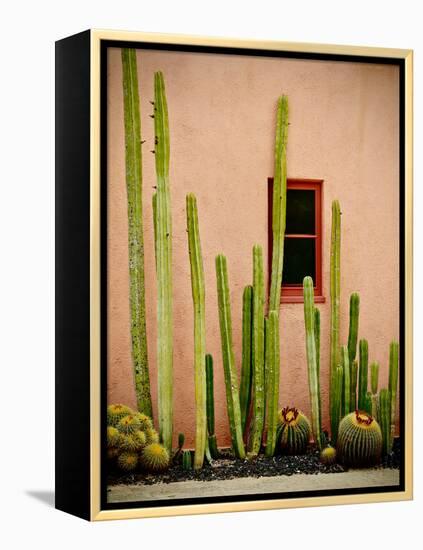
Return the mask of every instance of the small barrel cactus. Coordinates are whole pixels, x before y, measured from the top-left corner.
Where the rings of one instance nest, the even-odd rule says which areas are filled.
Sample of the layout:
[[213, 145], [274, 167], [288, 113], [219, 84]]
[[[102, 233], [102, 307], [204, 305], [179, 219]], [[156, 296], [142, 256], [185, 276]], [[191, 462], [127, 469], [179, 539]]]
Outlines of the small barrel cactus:
[[381, 458], [382, 446], [382, 435], [380, 427], [376, 420], [367, 412], [363, 411], [355, 411], [345, 416], [341, 421], [339, 427], [337, 443], [337, 451], [340, 462], [347, 467], [368, 467], [379, 463]]
[[116, 427], [122, 434], [129, 435], [135, 434], [137, 431], [141, 430], [141, 423], [136, 415], [130, 414], [123, 417], [118, 423]]
[[153, 429], [153, 423], [150, 417], [143, 413], [136, 413], [134, 416], [139, 423], [140, 427], [139, 429], [145, 432], [150, 429]]
[[311, 434], [311, 426], [307, 417], [300, 411], [294, 407], [286, 407], [279, 411], [279, 423], [277, 440], [279, 444], [280, 449], [283, 454], [296, 455], [305, 453]]
[[122, 439], [122, 435], [117, 428], [112, 426], [108, 426], [107, 429], [107, 444], [108, 448], [117, 447], [120, 445]]
[[188, 450], [184, 450], [182, 456], [182, 465], [184, 470], [191, 470], [192, 466], [192, 461], [191, 452]]
[[128, 407], [122, 404], [112, 404], [107, 407], [107, 425], [111, 426], [116, 427], [120, 420], [127, 415], [134, 414], [134, 411]]
[[159, 443], [159, 435], [157, 431], [153, 428], [147, 428], [144, 433], [145, 433], [146, 437], [146, 443], [147, 445], [153, 443]]
[[138, 465], [138, 454], [135, 452], [123, 452], [118, 456], [117, 463], [118, 467], [122, 470], [128, 472], [132, 471], [136, 469]]
[[336, 461], [337, 456], [336, 449], [329, 445], [323, 449], [320, 454], [320, 459], [321, 463], [328, 466], [334, 464]]
[[146, 446], [142, 451], [140, 455], [140, 463], [143, 468], [148, 471], [153, 472], [159, 472], [165, 470], [169, 467], [170, 458], [168, 452], [164, 446], [158, 443], [153, 443]]

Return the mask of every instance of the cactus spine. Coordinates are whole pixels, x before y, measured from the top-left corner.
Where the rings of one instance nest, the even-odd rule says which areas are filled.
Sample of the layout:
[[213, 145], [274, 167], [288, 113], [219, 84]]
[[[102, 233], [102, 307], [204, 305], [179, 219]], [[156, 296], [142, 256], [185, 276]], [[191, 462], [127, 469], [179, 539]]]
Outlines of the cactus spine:
[[266, 379], [267, 395], [266, 399], [267, 415], [267, 436], [265, 453], [268, 458], [274, 455], [277, 441], [278, 413], [279, 381], [279, 369], [280, 359], [279, 355], [280, 351], [279, 342], [279, 318], [277, 312], [271, 311], [268, 318], [266, 334]]
[[264, 373], [264, 290], [263, 257], [262, 247], [256, 244], [253, 248], [253, 326], [252, 349], [253, 377], [253, 406], [252, 423], [250, 435], [249, 450], [252, 456], [257, 456], [260, 450], [264, 425], [265, 406]]
[[158, 371], [158, 405], [160, 438], [170, 456], [172, 446], [173, 412], [173, 322], [172, 299], [172, 242], [171, 213], [169, 179], [169, 155], [170, 151], [168, 117], [168, 113], [163, 74], [157, 71], [154, 76], [154, 98], [155, 160], [157, 180], [156, 215], [157, 284], [158, 302], [157, 314], [158, 324], [158, 349], [157, 353]]
[[146, 328], [145, 293], [144, 250], [142, 204], [142, 161], [141, 138], [141, 122], [139, 100], [136, 53], [135, 49], [125, 48], [121, 50], [124, 111], [125, 149], [128, 225], [129, 281], [132, 357], [138, 410], [152, 417], [152, 409], [148, 363]]
[[218, 450], [215, 432], [214, 400], [214, 387], [213, 364], [213, 359], [211, 355], [207, 353], [206, 358], [206, 375], [207, 397], [207, 418], [208, 440], [211, 457], [215, 459], [218, 458]]
[[243, 434], [245, 433], [251, 401], [251, 389], [252, 367], [252, 319], [253, 297], [253, 287], [249, 285], [244, 288], [243, 297], [242, 332], [242, 361], [240, 387], [240, 401], [242, 425]]
[[382, 452], [384, 455], [390, 453], [391, 426], [391, 410], [390, 412], [391, 397], [389, 389], [380, 389], [379, 396], [379, 416], [383, 442], [382, 448]]
[[368, 385], [368, 344], [367, 340], [363, 339], [359, 341], [359, 379], [358, 386], [359, 390], [358, 399], [358, 409], [362, 410], [366, 410], [367, 389]]
[[288, 131], [288, 98], [282, 95], [278, 100], [276, 130], [273, 192], [272, 223], [273, 243], [272, 260], [271, 281], [269, 303], [269, 311], [275, 311], [279, 313], [283, 266], [284, 246], [284, 239], [286, 220], [286, 181], [287, 175], [286, 158], [286, 154]]
[[337, 431], [337, 421], [336, 419], [338, 414], [335, 408], [337, 400], [335, 382], [337, 365], [339, 365], [339, 336], [340, 314], [340, 252], [341, 230], [341, 215], [339, 201], [335, 199], [332, 203], [331, 251], [330, 256], [330, 297], [331, 305], [330, 328], [330, 406], [331, 428], [332, 434]]
[[241, 415], [239, 398], [237, 377], [233, 347], [232, 332], [232, 326], [229, 291], [226, 256], [221, 255], [216, 256], [216, 272], [218, 301], [222, 354], [225, 379], [227, 407], [233, 448], [237, 458], [245, 459], [245, 451], [242, 434]]
[[342, 346], [341, 351], [341, 357], [343, 369], [343, 417], [351, 412], [350, 407], [351, 386], [350, 373], [349, 359], [348, 350], [347, 346]]
[[321, 449], [321, 437], [320, 416], [319, 405], [320, 401], [319, 396], [319, 387], [315, 336], [314, 327], [315, 314], [314, 301], [314, 294], [313, 281], [311, 277], [306, 276], [303, 281], [304, 312], [306, 339], [307, 362], [308, 368], [308, 379], [311, 408], [311, 421], [314, 440], [318, 448]]
[[390, 407], [391, 418], [390, 421], [390, 436], [389, 451], [392, 451], [393, 444], [394, 440], [395, 430], [395, 422], [396, 404], [397, 394], [398, 380], [399, 358], [399, 344], [396, 342], [391, 342], [390, 346], [389, 367], [389, 388], [391, 400]]
[[370, 366], [371, 377], [372, 411], [372, 416], [379, 421], [378, 404], [377, 392], [378, 390], [379, 365], [378, 362], [373, 362]]
[[206, 424], [207, 420], [206, 401], [206, 370], [205, 363], [206, 347], [205, 324], [205, 287], [204, 272], [201, 248], [196, 198], [192, 193], [186, 196], [187, 223], [191, 278], [192, 293], [194, 309], [194, 361], [195, 383], [196, 421], [194, 464], [194, 469], [202, 468], [206, 444]]

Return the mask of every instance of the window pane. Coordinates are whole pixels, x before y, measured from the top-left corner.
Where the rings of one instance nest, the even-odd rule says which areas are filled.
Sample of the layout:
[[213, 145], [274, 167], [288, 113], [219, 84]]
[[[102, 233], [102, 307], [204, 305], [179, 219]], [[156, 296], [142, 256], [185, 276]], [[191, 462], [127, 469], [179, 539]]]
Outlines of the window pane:
[[314, 190], [304, 190], [288, 189], [287, 194], [286, 232], [286, 234], [315, 234], [315, 194]]
[[315, 283], [315, 239], [290, 238], [286, 238], [285, 241], [284, 258], [283, 279], [283, 284], [297, 284], [302, 285], [304, 276], [310, 275]]

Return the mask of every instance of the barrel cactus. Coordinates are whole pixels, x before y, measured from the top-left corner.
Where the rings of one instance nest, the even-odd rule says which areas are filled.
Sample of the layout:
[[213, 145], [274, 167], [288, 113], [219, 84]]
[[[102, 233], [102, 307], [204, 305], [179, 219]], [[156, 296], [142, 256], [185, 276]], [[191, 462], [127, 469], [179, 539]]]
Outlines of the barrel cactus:
[[139, 423], [140, 427], [140, 430], [145, 432], [148, 430], [153, 428], [153, 423], [150, 417], [143, 413], [138, 413], [134, 414], [135, 418]]
[[159, 443], [159, 435], [157, 431], [153, 428], [147, 428], [144, 433], [145, 433], [146, 437], [146, 444], [157, 443]]
[[300, 411], [294, 407], [286, 407], [279, 412], [278, 440], [280, 449], [283, 454], [294, 455], [305, 454], [311, 433], [311, 426], [307, 417]]
[[117, 460], [117, 464], [120, 469], [127, 472], [130, 472], [136, 469], [138, 465], [138, 454], [135, 452], [123, 452], [118, 456]]
[[121, 442], [122, 435], [116, 427], [112, 426], [108, 426], [107, 429], [107, 444], [108, 448], [117, 447]]
[[347, 467], [355, 467], [355, 468], [371, 466], [380, 463], [382, 448], [382, 433], [379, 425], [375, 419], [368, 413], [363, 411], [355, 411], [345, 416], [341, 421], [339, 427], [337, 443], [337, 451], [340, 462]]
[[142, 451], [140, 455], [140, 463], [143, 468], [148, 471], [153, 472], [160, 472], [166, 470], [169, 466], [170, 459], [169, 454], [166, 448], [162, 445], [158, 443], [153, 443], [146, 446]]
[[333, 464], [336, 462], [337, 456], [336, 449], [329, 445], [323, 449], [320, 454], [320, 459], [321, 463], [328, 466]]
[[112, 404], [107, 407], [107, 422], [108, 426], [116, 427], [120, 420], [127, 415], [134, 414], [133, 410], [127, 406], [122, 404]]
[[118, 431], [125, 435], [134, 434], [141, 429], [141, 424], [136, 415], [130, 414], [125, 416], [118, 422], [117, 427]]

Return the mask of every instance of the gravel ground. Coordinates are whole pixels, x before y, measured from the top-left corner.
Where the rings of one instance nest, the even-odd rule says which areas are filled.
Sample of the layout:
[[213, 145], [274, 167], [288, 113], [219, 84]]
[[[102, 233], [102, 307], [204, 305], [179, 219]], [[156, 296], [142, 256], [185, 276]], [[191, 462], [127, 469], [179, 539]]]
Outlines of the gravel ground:
[[[140, 483], [147, 485], [158, 483], [168, 483], [191, 480], [204, 481], [223, 480], [248, 477], [254, 478], [286, 475], [303, 474], [313, 475], [321, 473], [335, 473], [344, 472], [348, 469], [338, 464], [326, 466], [319, 462], [319, 453], [311, 447], [307, 454], [298, 456], [278, 456], [271, 458], [267, 458], [261, 455], [253, 461], [235, 459], [229, 450], [221, 450], [221, 457], [210, 464], [205, 463], [204, 467], [200, 470], [183, 470], [181, 464], [175, 464], [167, 471], [158, 475], [139, 473], [122, 475], [112, 471], [108, 477], [108, 485]], [[400, 443], [397, 439], [394, 444], [393, 454], [385, 457], [380, 465], [376, 469], [384, 468], [399, 469], [400, 465]]]

